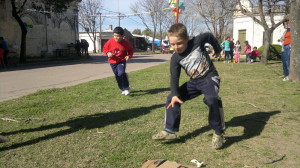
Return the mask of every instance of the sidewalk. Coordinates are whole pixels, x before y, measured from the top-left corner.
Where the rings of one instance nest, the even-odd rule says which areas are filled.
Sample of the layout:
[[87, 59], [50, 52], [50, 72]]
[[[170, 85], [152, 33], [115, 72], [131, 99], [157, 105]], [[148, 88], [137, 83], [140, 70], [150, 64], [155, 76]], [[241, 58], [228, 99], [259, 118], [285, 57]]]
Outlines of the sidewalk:
[[[20, 97], [41, 90], [52, 88], [60, 88], [74, 85], [86, 82], [111, 76], [113, 76], [110, 65], [107, 61], [107, 57], [99, 55], [92, 55], [90, 59], [46, 64], [39, 65], [37, 64], [33, 64], [20, 67], [13, 68], [9, 68], [5, 71], [0, 71], [0, 101], [10, 100], [11, 99]], [[157, 54], [153, 55], [134, 55], [133, 59], [130, 60], [127, 65], [127, 72], [129, 72], [147, 68], [153, 66], [169, 61], [171, 56], [170, 54]]]

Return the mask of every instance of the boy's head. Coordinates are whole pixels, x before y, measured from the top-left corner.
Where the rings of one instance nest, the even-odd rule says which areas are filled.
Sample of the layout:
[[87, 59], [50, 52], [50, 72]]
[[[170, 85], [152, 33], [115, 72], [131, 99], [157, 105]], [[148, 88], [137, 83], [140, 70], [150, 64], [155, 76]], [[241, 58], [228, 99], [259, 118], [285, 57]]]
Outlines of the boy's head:
[[253, 47], [253, 50], [256, 51], [257, 49], [257, 47]]
[[117, 27], [115, 28], [114, 28], [113, 32], [115, 41], [118, 42], [122, 41], [124, 33], [124, 29], [121, 27]]
[[175, 52], [180, 54], [184, 52], [188, 46], [188, 41], [189, 39], [186, 27], [182, 24], [181, 23], [177, 23], [173, 25], [169, 28], [167, 35], [168, 34], [169, 39], [171, 47], [173, 48]]

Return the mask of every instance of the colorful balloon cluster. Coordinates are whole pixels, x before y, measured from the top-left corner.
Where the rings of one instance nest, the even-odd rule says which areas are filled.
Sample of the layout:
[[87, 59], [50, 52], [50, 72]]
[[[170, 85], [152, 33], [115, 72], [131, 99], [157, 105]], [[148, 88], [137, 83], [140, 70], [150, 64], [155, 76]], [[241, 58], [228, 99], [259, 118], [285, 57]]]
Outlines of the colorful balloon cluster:
[[33, 28], [33, 26], [29, 21], [27, 22], [23, 22], [23, 23], [26, 28], [26, 29]]
[[179, 10], [177, 12], [176, 4], [176, 0], [170, 0], [169, 2], [170, 6], [169, 10], [170, 10], [173, 15], [174, 13], [175, 18], [178, 14], [178, 13], [181, 14], [185, 9], [184, 3], [182, 2], [181, 1], [178, 5]]

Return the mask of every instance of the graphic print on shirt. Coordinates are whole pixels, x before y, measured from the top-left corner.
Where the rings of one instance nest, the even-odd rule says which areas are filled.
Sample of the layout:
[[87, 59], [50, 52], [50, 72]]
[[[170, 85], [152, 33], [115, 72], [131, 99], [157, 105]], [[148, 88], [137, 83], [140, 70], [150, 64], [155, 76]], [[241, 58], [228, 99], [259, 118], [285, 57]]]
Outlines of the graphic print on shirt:
[[187, 56], [179, 62], [181, 65], [185, 70], [187, 75], [191, 77], [193, 79], [203, 76], [209, 69], [209, 65], [207, 57], [208, 56], [206, 52], [202, 52], [200, 46], [199, 46]]
[[114, 51], [115, 56], [116, 55], [120, 53], [120, 49], [119, 48], [115, 48]]

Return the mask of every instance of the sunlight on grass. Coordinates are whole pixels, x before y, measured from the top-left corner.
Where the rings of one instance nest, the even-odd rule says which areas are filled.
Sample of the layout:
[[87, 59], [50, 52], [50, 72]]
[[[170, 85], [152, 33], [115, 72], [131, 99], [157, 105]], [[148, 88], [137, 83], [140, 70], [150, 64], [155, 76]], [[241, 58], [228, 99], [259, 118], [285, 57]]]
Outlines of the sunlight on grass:
[[[282, 82], [281, 76], [282, 70], [282, 64], [275, 62], [265, 66], [259, 63], [247, 64], [225, 64], [221, 62], [214, 62], [221, 78], [221, 86], [220, 95], [223, 101], [227, 128], [226, 134], [227, 140], [223, 149], [216, 151], [210, 147], [212, 132], [207, 124], [208, 108], [203, 102], [203, 95], [182, 104], [182, 118], [179, 139], [173, 142], [159, 142], [151, 140], [151, 136], [163, 128], [166, 97], [169, 93], [169, 63], [129, 73], [129, 77], [132, 90], [130, 96], [123, 96], [117, 86], [114, 77], [110, 77], [85, 83], [70, 87], [42, 90], [30, 95], [8, 101], [0, 102], [0, 117], [18, 120], [19, 122], [0, 121], [1, 133], [11, 138], [10, 142], [0, 144], [0, 162], [11, 167], [102, 167], [106, 168], [119, 167], [138, 168], [148, 159], [167, 159], [191, 166], [190, 160], [195, 159], [206, 162], [207, 167], [238, 168], [246, 166], [255, 167], [297, 167], [299, 163], [300, 133], [299, 135], [300, 83]], [[266, 160], [275, 159], [282, 154], [286, 154], [287, 158], [270, 165], [263, 164]], [[187, 82], [188, 78], [183, 71], [180, 83]], [[297, 158], [293, 160], [289, 158]]]

